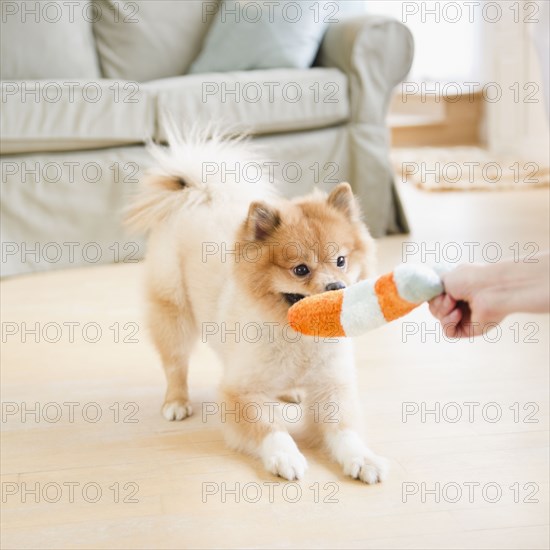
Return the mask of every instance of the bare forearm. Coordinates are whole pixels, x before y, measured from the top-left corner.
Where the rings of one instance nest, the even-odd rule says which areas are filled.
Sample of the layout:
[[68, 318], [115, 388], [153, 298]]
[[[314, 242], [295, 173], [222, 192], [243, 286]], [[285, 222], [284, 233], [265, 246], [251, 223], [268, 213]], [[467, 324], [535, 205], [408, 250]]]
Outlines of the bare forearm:
[[480, 285], [485, 289], [486, 299], [494, 301], [495, 308], [503, 317], [515, 312], [534, 313], [542, 313], [550, 311], [550, 253], [544, 253], [532, 258], [520, 258], [519, 261], [509, 260], [496, 264], [486, 264], [482, 266], [483, 274], [479, 275], [485, 279], [480, 281]]
[[481, 334], [485, 325], [499, 323], [508, 315], [515, 312], [534, 313], [550, 312], [550, 254], [545, 252], [531, 259], [507, 260], [497, 264], [478, 264], [462, 265], [442, 276], [446, 293], [430, 301], [430, 310], [441, 322], [447, 335], [462, 337]]

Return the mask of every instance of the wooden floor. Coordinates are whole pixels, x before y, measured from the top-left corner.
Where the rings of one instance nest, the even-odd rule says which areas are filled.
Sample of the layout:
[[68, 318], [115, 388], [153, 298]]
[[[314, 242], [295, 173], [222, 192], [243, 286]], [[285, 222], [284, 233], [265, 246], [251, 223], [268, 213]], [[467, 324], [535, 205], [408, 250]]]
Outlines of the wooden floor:
[[[424, 306], [405, 319], [357, 340], [357, 370], [370, 446], [389, 459], [393, 470], [385, 483], [370, 487], [346, 478], [316, 450], [304, 449], [310, 468], [301, 484], [290, 484], [266, 474], [256, 462], [227, 450], [222, 443], [220, 414], [202, 414], [214, 410], [220, 367], [210, 351], [200, 346], [192, 363], [191, 392], [195, 415], [181, 423], [167, 423], [159, 414], [165, 384], [159, 362], [144, 330], [140, 310], [141, 266], [128, 264], [74, 270], [12, 279], [1, 283], [3, 334], [1, 382], [2, 412], [2, 548], [447, 548], [549, 548], [549, 317], [519, 314], [506, 320], [499, 335], [457, 343], [445, 341]], [[499, 246], [504, 256], [533, 242], [542, 249], [548, 248], [549, 191], [429, 194], [409, 187], [401, 189], [413, 231], [411, 235], [380, 240], [381, 271], [401, 262], [403, 243], [407, 241], [408, 260], [421, 260], [420, 251], [438, 246], [445, 259], [454, 259], [457, 248], [443, 246], [454, 241], [467, 261], [469, 247], [492, 259]], [[41, 342], [28, 332], [39, 323]], [[76, 323], [72, 343], [67, 323]], [[425, 409], [439, 409], [439, 418]], [[27, 330], [24, 344], [20, 331]]]

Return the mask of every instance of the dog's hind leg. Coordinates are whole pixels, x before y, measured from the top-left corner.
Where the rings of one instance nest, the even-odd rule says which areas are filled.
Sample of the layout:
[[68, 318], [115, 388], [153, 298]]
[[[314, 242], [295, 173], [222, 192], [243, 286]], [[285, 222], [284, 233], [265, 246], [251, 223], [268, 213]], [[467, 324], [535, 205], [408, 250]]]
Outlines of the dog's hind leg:
[[189, 400], [187, 377], [188, 373], [189, 357], [198, 337], [198, 333], [192, 316], [186, 314], [175, 304], [162, 300], [151, 300], [149, 310], [149, 320], [150, 330], [157, 349], [161, 357], [167, 381], [167, 388], [162, 413], [167, 420], [182, 420], [193, 413]]

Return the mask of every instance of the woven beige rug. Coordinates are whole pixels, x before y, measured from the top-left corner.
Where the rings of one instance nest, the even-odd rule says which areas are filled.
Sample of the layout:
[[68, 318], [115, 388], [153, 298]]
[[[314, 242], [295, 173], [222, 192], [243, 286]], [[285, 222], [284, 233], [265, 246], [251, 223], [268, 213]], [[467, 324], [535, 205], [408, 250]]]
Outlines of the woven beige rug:
[[494, 155], [481, 148], [475, 147], [423, 147], [419, 148], [397, 148], [392, 150], [391, 156], [396, 176], [400, 181], [409, 182], [424, 190], [434, 191], [455, 190], [496, 190], [540, 187], [550, 185], [550, 172], [547, 164], [543, 166], [535, 161]]

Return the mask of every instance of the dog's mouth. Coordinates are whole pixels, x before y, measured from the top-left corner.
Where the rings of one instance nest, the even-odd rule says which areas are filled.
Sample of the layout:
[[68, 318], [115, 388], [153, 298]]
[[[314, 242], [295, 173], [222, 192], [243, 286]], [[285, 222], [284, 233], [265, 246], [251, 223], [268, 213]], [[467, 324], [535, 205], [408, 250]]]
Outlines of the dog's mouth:
[[289, 293], [283, 293], [282, 295], [286, 302], [290, 305], [292, 305], [298, 302], [304, 298], [305, 298], [305, 295], [301, 294]]

